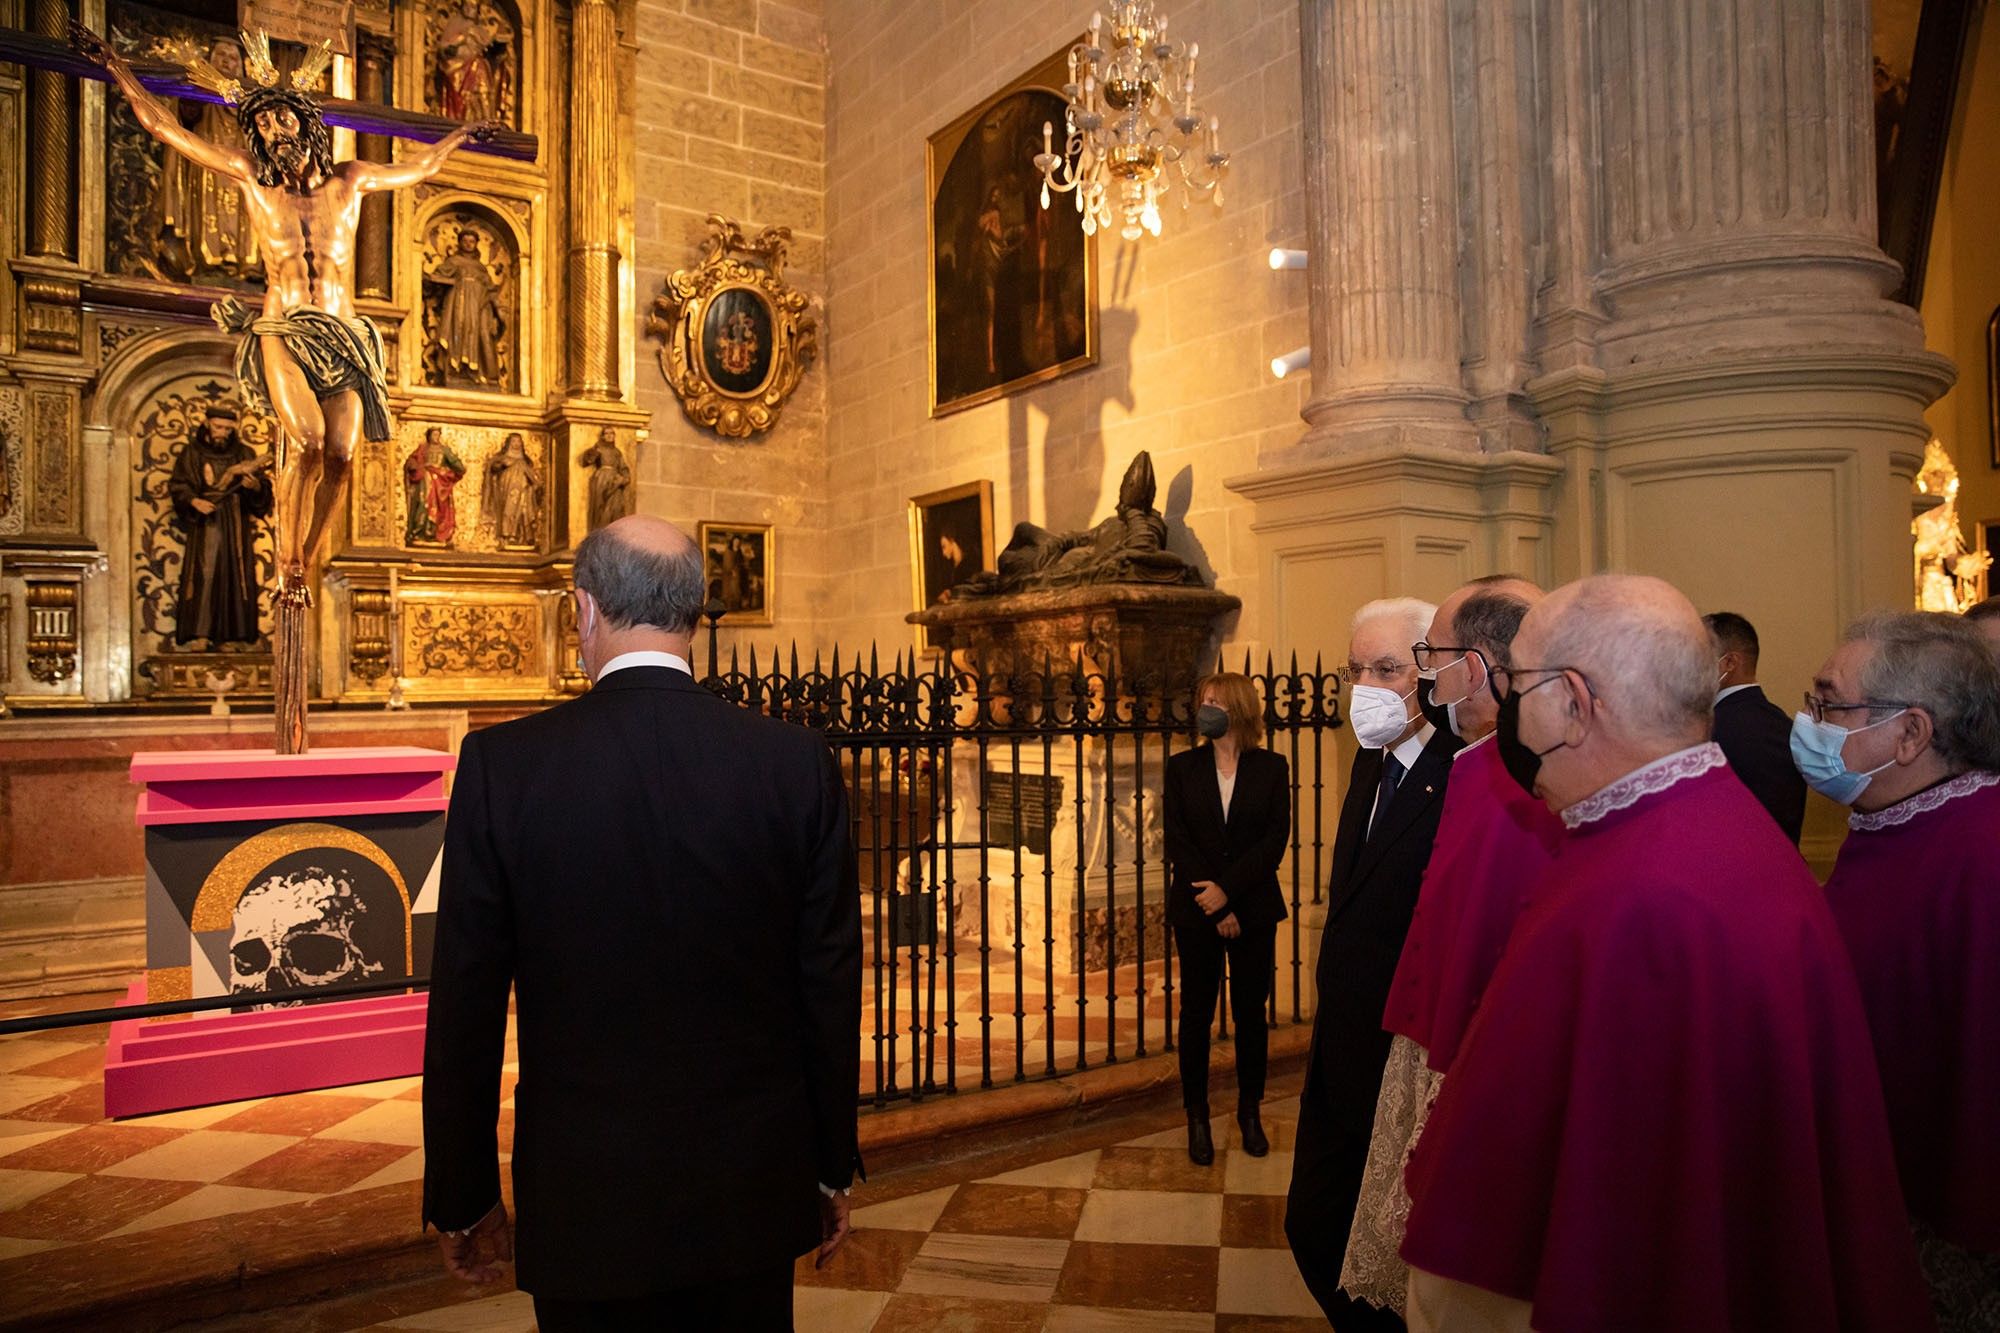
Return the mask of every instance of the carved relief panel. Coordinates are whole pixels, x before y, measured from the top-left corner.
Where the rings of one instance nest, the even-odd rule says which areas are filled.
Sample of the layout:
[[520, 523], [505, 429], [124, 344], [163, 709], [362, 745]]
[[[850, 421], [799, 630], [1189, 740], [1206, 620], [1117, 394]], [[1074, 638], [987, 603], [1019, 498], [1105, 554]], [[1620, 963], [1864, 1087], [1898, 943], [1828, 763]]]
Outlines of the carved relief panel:
[[0, 388], [0, 537], [16, 535], [25, 530], [27, 510], [26, 500], [25, 441], [23, 397], [19, 390]]

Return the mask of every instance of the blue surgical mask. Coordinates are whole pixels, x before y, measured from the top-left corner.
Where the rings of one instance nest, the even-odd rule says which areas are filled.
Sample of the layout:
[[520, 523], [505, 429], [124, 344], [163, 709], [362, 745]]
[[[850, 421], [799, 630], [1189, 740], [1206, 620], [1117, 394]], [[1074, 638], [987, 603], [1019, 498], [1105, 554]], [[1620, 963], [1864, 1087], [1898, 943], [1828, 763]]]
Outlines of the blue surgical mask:
[[1844, 747], [1849, 737], [1893, 721], [1905, 711], [1900, 709], [1889, 717], [1852, 730], [1830, 722], [1817, 721], [1804, 710], [1795, 715], [1790, 740], [1790, 750], [1795, 766], [1812, 789], [1843, 805], [1851, 805], [1865, 791], [1873, 776], [1894, 764], [1895, 758], [1866, 772], [1856, 772], [1848, 768], [1844, 758]]

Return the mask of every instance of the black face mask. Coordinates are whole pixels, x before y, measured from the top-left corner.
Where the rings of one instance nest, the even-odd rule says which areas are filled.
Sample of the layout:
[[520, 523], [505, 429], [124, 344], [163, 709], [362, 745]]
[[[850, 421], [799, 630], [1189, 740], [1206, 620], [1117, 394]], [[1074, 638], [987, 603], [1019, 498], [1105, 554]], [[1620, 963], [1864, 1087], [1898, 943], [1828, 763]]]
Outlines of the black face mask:
[[1417, 689], [1417, 700], [1423, 717], [1439, 732], [1454, 732], [1448, 708], [1434, 702], [1435, 681], [1420, 677]]
[[1215, 705], [1203, 704], [1198, 707], [1196, 718], [1196, 730], [1199, 735], [1215, 741], [1229, 734], [1229, 717], [1226, 710]]
[[1542, 755], [1523, 743], [1519, 736], [1520, 695], [1511, 692], [1499, 703], [1495, 740], [1502, 763], [1511, 778], [1531, 796], [1535, 795], [1535, 785], [1542, 763]]

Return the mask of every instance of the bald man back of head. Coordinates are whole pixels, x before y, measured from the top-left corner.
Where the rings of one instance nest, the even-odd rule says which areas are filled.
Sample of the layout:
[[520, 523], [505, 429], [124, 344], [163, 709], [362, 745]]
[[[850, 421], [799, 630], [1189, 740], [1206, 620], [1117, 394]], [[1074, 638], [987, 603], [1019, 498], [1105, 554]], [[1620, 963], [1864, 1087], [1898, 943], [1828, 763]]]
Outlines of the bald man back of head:
[[1609, 726], [1637, 739], [1692, 745], [1707, 739], [1713, 716], [1714, 664], [1708, 631], [1692, 602], [1669, 583], [1649, 576], [1606, 574], [1589, 577], [1556, 590], [1530, 614], [1542, 627], [1539, 646], [1545, 662], [1567, 666], [1583, 675], [1603, 705]]

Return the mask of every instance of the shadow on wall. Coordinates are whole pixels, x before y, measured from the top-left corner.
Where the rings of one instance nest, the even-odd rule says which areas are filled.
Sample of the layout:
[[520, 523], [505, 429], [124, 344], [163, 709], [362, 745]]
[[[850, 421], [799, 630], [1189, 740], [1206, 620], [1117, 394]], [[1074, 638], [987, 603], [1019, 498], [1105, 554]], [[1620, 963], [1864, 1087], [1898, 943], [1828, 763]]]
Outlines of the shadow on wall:
[[1015, 523], [1029, 519], [1034, 511], [1027, 498], [1030, 489], [1031, 411], [1040, 411], [1047, 422], [1043, 437], [1041, 523], [1057, 532], [1086, 528], [1105, 515], [1100, 511], [1105, 473], [1102, 414], [1113, 403], [1130, 413], [1137, 403], [1132, 385], [1131, 358], [1138, 320], [1136, 311], [1111, 307], [1100, 312], [1098, 365], [1054, 384], [1008, 398], [1008, 455], [1006, 491], [1002, 508]]
[[1215, 587], [1216, 573], [1205, 546], [1186, 521], [1191, 507], [1194, 481], [1192, 465], [1185, 465], [1175, 474], [1168, 484], [1164, 500], [1160, 507], [1168, 525], [1167, 547], [1197, 569], [1208, 586]]

